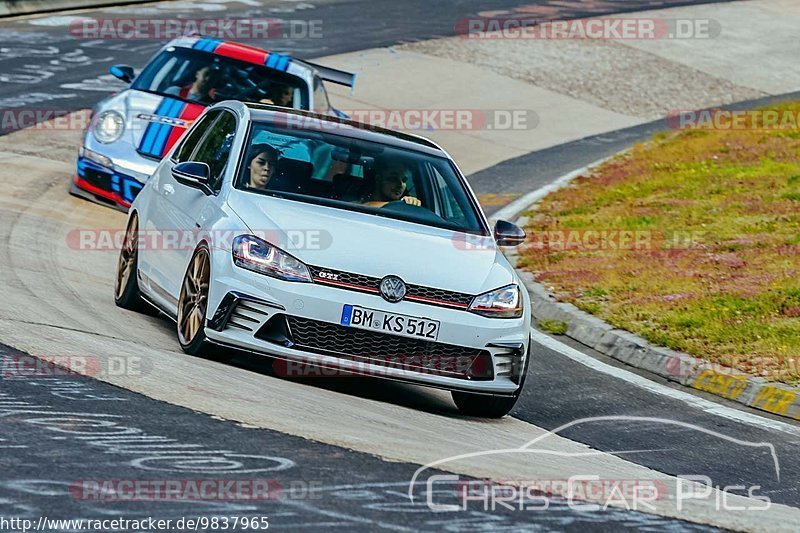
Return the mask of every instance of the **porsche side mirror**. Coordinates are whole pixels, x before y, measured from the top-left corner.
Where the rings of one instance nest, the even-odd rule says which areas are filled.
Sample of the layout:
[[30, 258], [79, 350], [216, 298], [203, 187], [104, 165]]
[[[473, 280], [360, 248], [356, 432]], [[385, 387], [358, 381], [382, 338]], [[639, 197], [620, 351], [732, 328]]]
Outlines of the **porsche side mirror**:
[[495, 224], [493, 233], [496, 241], [499, 246], [517, 246], [521, 244], [525, 241], [526, 235], [524, 231], [516, 225], [510, 222], [503, 220], [498, 220]]
[[127, 83], [132, 82], [135, 76], [133, 67], [123, 64], [118, 64], [110, 67], [109, 71], [112, 75], [121, 80]]

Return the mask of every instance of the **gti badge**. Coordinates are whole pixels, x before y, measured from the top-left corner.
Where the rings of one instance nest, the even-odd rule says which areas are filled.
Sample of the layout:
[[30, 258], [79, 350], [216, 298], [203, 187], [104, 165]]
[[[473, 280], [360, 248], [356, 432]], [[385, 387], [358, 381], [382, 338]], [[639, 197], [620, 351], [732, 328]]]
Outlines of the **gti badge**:
[[402, 279], [397, 276], [390, 275], [383, 278], [380, 283], [380, 295], [387, 301], [393, 303], [401, 301], [406, 296], [406, 286]]

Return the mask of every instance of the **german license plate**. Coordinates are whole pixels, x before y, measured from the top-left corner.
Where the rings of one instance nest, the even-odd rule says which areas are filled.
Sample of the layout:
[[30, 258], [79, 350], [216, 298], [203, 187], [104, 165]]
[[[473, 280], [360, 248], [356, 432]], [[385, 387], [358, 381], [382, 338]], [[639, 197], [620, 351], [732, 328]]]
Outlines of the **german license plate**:
[[433, 320], [375, 310], [353, 305], [344, 305], [341, 318], [341, 324], [345, 326], [391, 334], [434, 341], [438, 338], [440, 322]]

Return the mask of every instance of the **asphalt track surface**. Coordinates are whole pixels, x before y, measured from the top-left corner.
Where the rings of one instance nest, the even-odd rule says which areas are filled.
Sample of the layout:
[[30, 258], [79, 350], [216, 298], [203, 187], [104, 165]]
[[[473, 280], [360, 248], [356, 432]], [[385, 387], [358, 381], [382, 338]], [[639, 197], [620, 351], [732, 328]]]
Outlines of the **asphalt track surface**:
[[[436, 513], [427, 508], [427, 493], [437, 505], [460, 505], [457, 482], [419, 483], [412, 502], [406, 493], [417, 465], [384, 461], [376, 457], [264, 429], [247, 428], [155, 400], [45, 364], [36, 376], [14, 376], [13, 370], [24, 355], [0, 345], [0, 403], [2, 466], [4, 474], [0, 482], [0, 516], [30, 519], [120, 518], [139, 520], [152, 517], [177, 523], [178, 519], [268, 517], [270, 530], [343, 529], [415, 531], [520, 531], [534, 528], [569, 531], [666, 530], [708, 531], [712, 528], [613, 508], [589, 512], [573, 509], [566, 500], [549, 497], [546, 510], [539, 499], [526, 500], [536, 511], [509, 509], [484, 510], [482, 501], [470, 501], [465, 510], [454, 513]], [[222, 493], [218, 499], [181, 501], [143, 492], [133, 495], [121, 482], [132, 480], [149, 481], [184, 480], [181, 493], [190, 495], [191, 483], [212, 482]], [[258, 500], [234, 499], [237, 489], [224, 489], [223, 481], [245, 483], [245, 487], [269, 487], [258, 492]], [[117, 480], [102, 493], [95, 487], [110, 480]], [[116, 487], [120, 492], [113, 498], [109, 487]]]
[[[218, 512], [269, 513], [271, 524], [300, 527], [309, 523], [365, 529], [396, 527], [463, 530], [500, 525], [513, 529], [536, 522], [548, 529], [643, 527], [655, 529], [683, 529], [686, 524], [632, 513], [613, 512], [583, 516], [563, 505], [545, 514], [494, 513], [474, 515], [464, 523], [431, 515], [426, 507], [410, 513], [409, 503], [400, 497], [415, 467], [266, 430], [245, 428], [88, 379], [71, 376], [59, 379], [2, 379], [0, 403], [12, 401], [45, 405], [44, 412], [78, 412], [87, 417], [99, 414], [123, 415], [126, 425], [133, 425], [150, 434], [236, 453], [288, 458], [295, 466], [266, 475], [286, 488], [294, 481], [321, 483], [314, 486], [319, 497], [263, 502], [244, 510], [225, 502], [215, 508]], [[697, 430], [658, 422], [588, 421], [561, 432], [564, 436], [668, 474], [708, 475], [716, 486], [760, 485], [759, 493], [778, 503], [800, 506], [800, 460], [797, 456], [798, 435], [766, 430], [701, 411], [681, 401], [637, 388], [614, 377], [593, 370], [542, 346], [535, 353], [527, 387], [512, 416], [549, 430], [581, 418], [622, 415], [680, 420], [746, 441], [773, 443], [780, 462], [780, 480], [769, 457]], [[82, 440], [58, 434], [58, 427], [30, 422], [30, 415], [4, 415], [1, 463], [5, 473], [0, 484], [0, 516], [26, 513], [34, 517], [52, 509], [69, 518], [109, 512], [113, 508], [66, 496], [69, 483], [80, 479], [136, 477], [140, 474], [130, 469], [130, 459], [95, 453]], [[322, 18], [337, 30], [318, 43], [273, 48], [312, 57], [451, 34], [454, 9], [466, 17], [480, 9], [513, 5], [507, 2], [460, 2], [446, 6], [418, 2], [419, 10], [404, 5], [401, 12], [394, 2], [337, 2], [294, 13], [290, 17]], [[65, 83], [85, 87], [111, 63], [122, 61], [140, 65], [158, 46], [151, 43], [115, 43], [121, 49], [112, 50], [104, 43], [89, 47], [63, 35], [64, 27], [36, 27], [37, 38], [29, 36], [32, 27], [19, 20], [0, 24], [0, 75], [31, 73], [32, 58], [18, 51], [53, 45], [64, 55], [78, 50], [90, 59], [81, 68], [51, 69], [48, 79], [28, 84], [0, 82], [0, 107], [21, 107], [8, 102], [35, 94], [75, 94], [58, 101], [66, 111], [91, 106], [104, 92], [78, 89], [66, 93]], [[608, 155], [663, 128], [656, 122], [559, 146], [508, 161], [469, 177], [478, 192], [494, 183], [493, 192], [526, 192], [571, 170]], [[452, 406], [403, 394], [400, 386], [386, 387], [369, 380], [359, 380], [359, 385], [324, 379], [316, 387], [456, 417]], [[203, 504], [176, 505], [171, 501], [158, 515], [212, 514]], [[262, 361], [240, 355], [232, 363], [253, 372], [270, 374]], [[356, 40], [344, 22], [355, 19], [383, 21], [366, 27]], [[618, 11], [660, 7], [668, 2], [619, 2]], [[143, 506], [129, 503], [121, 506], [127, 514], [140, 515]], [[117, 400], [89, 399], [89, 395], [121, 398]]]

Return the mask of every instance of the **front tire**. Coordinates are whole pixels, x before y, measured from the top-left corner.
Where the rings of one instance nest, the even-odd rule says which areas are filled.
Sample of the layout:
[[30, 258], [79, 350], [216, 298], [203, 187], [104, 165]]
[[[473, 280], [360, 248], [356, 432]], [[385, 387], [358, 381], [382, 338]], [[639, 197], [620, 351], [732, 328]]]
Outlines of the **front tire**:
[[195, 252], [188, 266], [182, 285], [178, 303], [177, 326], [178, 339], [183, 351], [189, 355], [204, 356], [208, 354], [209, 346], [205, 333], [205, 324], [208, 301], [208, 294], [210, 279], [210, 257], [208, 248], [203, 244]]
[[149, 308], [142, 298], [138, 285], [138, 216], [134, 213], [130, 218], [126, 232], [124, 241], [120, 251], [115, 282], [114, 296], [115, 304], [122, 308], [139, 312], [146, 312]]

